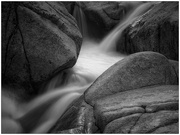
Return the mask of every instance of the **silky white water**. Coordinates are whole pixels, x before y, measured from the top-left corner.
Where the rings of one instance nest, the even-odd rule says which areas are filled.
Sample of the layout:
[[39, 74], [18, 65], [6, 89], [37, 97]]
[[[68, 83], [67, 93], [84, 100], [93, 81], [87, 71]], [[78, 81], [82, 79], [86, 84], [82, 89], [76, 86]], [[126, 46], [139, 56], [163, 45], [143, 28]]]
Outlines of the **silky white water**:
[[[2, 119], [2, 132], [12, 132], [14, 133], [19, 132], [42, 133], [46, 133], [56, 122], [72, 102], [83, 94], [84, 91], [92, 84], [95, 79], [99, 76], [107, 69], [115, 63], [125, 57], [125, 55], [117, 53], [115, 49], [117, 39], [119, 38], [123, 30], [130, 24], [140, 15], [144, 14], [150, 6], [151, 4], [147, 3], [135, 2], [132, 3], [130, 2], [127, 4], [132, 4], [133, 8], [123, 21], [99, 43], [93, 40], [88, 38], [88, 30], [87, 32], [88, 23], [86, 22], [85, 15], [79, 7], [75, 6], [74, 16], [77, 20], [79, 27], [83, 35], [83, 41], [81, 50], [77, 62], [73, 68], [62, 72], [51, 80], [45, 89], [45, 93], [37, 97], [28, 103], [23, 104], [23, 103], [20, 104], [15, 102], [11, 99], [6, 96], [3, 96], [2, 101], [2, 110], [3, 114]], [[6, 113], [8, 115], [8, 119], [3, 117]], [[125, 1], [124, 5], [128, 3]]]

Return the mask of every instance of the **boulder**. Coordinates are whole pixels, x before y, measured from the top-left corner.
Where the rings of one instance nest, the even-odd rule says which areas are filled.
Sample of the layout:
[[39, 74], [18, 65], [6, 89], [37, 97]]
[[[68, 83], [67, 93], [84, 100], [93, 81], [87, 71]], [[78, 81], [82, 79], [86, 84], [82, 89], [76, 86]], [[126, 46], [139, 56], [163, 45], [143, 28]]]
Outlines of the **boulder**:
[[82, 37], [80, 33], [75, 20], [68, 12], [62, 3], [58, 2], [15, 2], [17, 3], [9, 2], [3, 2], [2, 5], [2, 77], [3, 85], [7, 85], [12, 87], [15, 89], [24, 88], [27, 92], [32, 93], [37, 93], [42, 84], [43, 83], [56, 74], [64, 69], [72, 67], [75, 63], [77, 59], [80, 49], [82, 41]]
[[[102, 132], [109, 133], [129, 133], [132, 128], [136, 123], [136, 122], [142, 114], [149, 114], [165, 110], [176, 111], [178, 110], [178, 105], [179, 107], [178, 100], [179, 102], [178, 89], [178, 85], [164, 85], [160, 86], [154, 86], [137, 89], [121, 92], [118, 93], [113, 95], [102, 98], [96, 101], [94, 107], [94, 113], [96, 121], [97, 126], [101, 129]], [[140, 133], [141, 129], [140, 129], [135, 133]], [[142, 124], [146, 122], [145, 119], [142, 123]], [[131, 119], [131, 121], [128, 120]]]
[[136, 53], [124, 58], [112, 66], [107, 70], [97, 79], [95, 81], [84, 93], [85, 101], [93, 106], [96, 100], [116, 93], [129, 90], [155, 85], [177, 85], [178, 83], [178, 79], [175, 72], [173, 68], [166, 57], [158, 53], [154, 52], [139, 52], [141, 53]]
[[158, 52], [164, 55], [169, 59], [178, 60], [178, 55], [179, 51], [178, 46], [179, 46], [178, 42], [179, 38], [178, 34], [179, 26], [179, 7], [178, 2], [162, 2], [160, 3], [155, 5], [152, 9], [142, 16], [138, 18], [130, 25], [124, 30], [116, 45], [117, 49], [117, 51], [126, 53], [131, 54], [136, 52], [147, 51], [151, 51]]

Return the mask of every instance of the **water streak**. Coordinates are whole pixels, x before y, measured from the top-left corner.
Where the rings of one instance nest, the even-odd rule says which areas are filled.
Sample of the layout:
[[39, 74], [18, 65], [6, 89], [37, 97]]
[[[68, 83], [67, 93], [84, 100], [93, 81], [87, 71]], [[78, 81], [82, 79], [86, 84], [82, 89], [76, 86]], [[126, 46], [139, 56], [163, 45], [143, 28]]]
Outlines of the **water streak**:
[[138, 17], [143, 14], [151, 7], [151, 4], [147, 3], [142, 3], [144, 4], [136, 5], [138, 4], [134, 5], [138, 7], [135, 7], [135, 9], [131, 11], [131, 12], [127, 17], [127, 18], [122, 21], [109, 35], [107, 35], [101, 43], [100, 46], [102, 50], [107, 52], [112, 51], [112, 52], [114, 51], [115, 53], [116, 49], [116, 45], [117, 41], [121, 36], [121, 35], [125, 28], [131, 24], [133, 24], [131, 23], [137, 19], [137, 17]]
[[70, 93], [64, 96], [55, 102], [45, 113], [41, 118], [37, 127], [38, 128], [36, 128], [31, 132], [34, 133], [44, 133], [49, 131], [50, 129], [55, 123], [58, 120], [59, 116], [60, 116], [65, 112], [67, 108], [74, 100], [78, 98], [81, 94], [74, 92], [76, 93]]
[[76, 3], [75, 5], [73, 15], [77, 22], [77, 24], [80, 30], [82, 35], [83, 35], [83, 41], [84, 39], [84, 38], [88, 37], [88, 29], [86, 21], [86, 17], [85, 17], [84, 13], [80, 7], [79, 9], [79, 7]]

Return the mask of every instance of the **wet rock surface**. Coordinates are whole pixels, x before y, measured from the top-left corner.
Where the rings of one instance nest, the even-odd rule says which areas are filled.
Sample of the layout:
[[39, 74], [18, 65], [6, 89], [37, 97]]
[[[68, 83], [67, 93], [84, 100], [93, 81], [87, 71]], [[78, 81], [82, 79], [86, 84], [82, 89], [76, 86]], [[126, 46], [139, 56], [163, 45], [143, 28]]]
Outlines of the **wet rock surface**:
[[42, 83], [47, 80], [55, 74], [65, 69], [73, 66], [76, 61], [81, 47], [82, 37], [80, 33], [74, 18], [70, 15], [66, 9], [63, 4], [55, 2], [21, 2], [13, 3], [3, 2], [2, 5], [2, 56], [2, 65], [3, 85], [11, 86], [15, 88], [20, 87], [31, 93], [37, 93], [37, 89], [39, 89]]
[[162, 2], [160, 3], [155, 5], [155, 6], [142, 16], [136, 19], [130, 26], [125, 29], [123, 33], [121, 38], [119, 38], [119, 42], [117, 44], [117, 49], [118, 51], [130, 54], [137, 52], [146, 51], [151, 51], [158, 52], [164, 55], [169, 59], [178, 60], [178, 55], [179, 51], [178, 46], [178, 41], [179, 17], [179, 7], [178, 2]]

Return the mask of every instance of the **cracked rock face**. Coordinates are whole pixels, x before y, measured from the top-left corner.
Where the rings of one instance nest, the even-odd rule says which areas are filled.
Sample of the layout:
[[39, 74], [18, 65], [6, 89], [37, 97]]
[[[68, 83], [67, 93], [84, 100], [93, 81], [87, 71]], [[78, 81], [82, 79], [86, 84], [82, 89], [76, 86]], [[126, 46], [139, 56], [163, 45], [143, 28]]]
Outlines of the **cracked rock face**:
[[2, 63], [3, 85], [9, 85], [15, 87], [22, 87], [28, 91], [33, 92], [39, 88], [44, 81], [51, 77], [58, 72], [62, 70], [73, 66], [77, 59], [79, 53], [82, 40], [82, 37], [76, 24], [75, 20], [68, 12], [63, 5], [63, 4], [55, 2], [29, 2], [21, 3], [3, 2], [2, 5]]
[[94, 107], [95, 117], [97, 123], [101, 130], [107, 133], [146, 133], [151, 132], [161, 126], [170, 124], [178, 122], [178, 85], [163, 85], [161, 86], [154, 86], [122, 92], [97, 100]]
[[178, 78], [174, 69], [166, 57], [158, 53], [154, 52], [139, 52], [141, 53], [136, 53], [129, 56], [118, 62], [112, 66], [101, 75], [85, 92], [85, 101], [90, 104], [94, 106], [95, 101], [101, 98], [120, 92], [139, 88], [144, 87], [155, 85], [177, 85], [178, 83]]
[[164, 55], [169, 59], [178, 60], [178, 51], [179, 53], [178, 45], [179, 47], [178, 41], [179, 35], [178, 37], [179, 23], [179, 7], [178, 2], [162, 2], [159, 4], [155, 5], [152, 9], [142, 16], [136, 20], [129, 26], [125, 29], [118, 42], [116, 47], [119, 52], [122, 52], [130, 54], [137, 52], [146, 51], [151, 51], [158, 52]]

